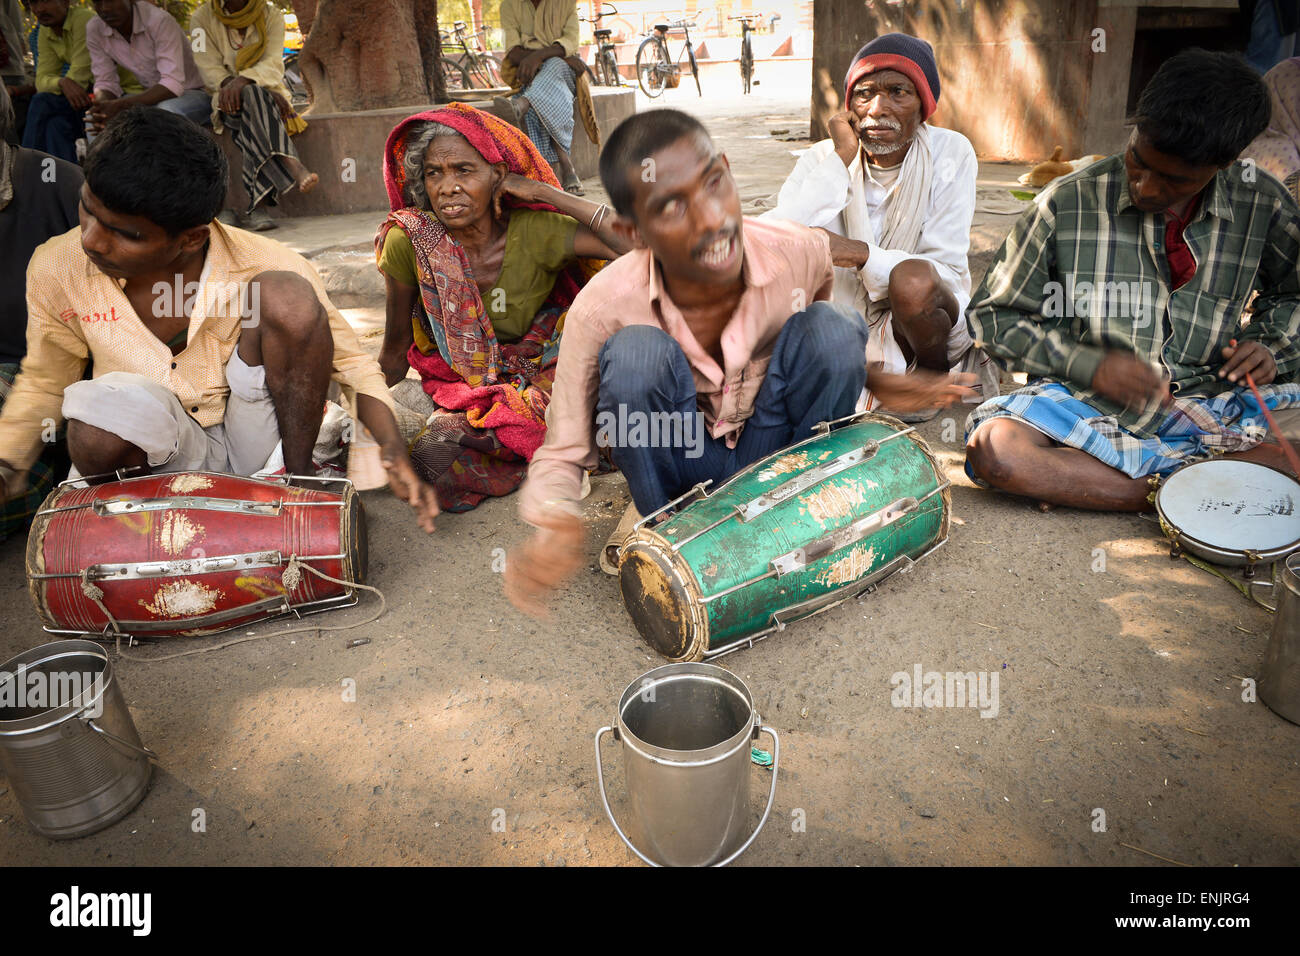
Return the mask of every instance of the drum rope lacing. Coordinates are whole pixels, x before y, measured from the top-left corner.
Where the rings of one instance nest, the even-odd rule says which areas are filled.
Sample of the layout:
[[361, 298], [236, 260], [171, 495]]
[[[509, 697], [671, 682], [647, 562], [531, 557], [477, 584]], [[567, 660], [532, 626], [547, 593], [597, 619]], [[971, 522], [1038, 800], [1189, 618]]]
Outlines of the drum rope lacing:
[[[376, 622], [386, 611], [386, 600], [382, 592], [376, 587], [356, 582], [350, 582], [333, 577], [299, 560], [297, 555], [293, 553], [282, 575], [282, 580], [287, 590], [292, 591], [301, 580], [301, 573], [305, 570], [327, 581], [351, 588], [359, 588], [373, 593], [379, 598], [379, 605], [375, 613], [360, 621], [338, 625], [306, 625], [260, 634], [248, 635], [203, 648], [197, 648], [170, 654], [153, 657], [142, 657], [129, 654], [121, 649], [121, 637], [126, 636], [130, 647], [134, 639], [129, 635], [123, 635], [110, 614], [109, 619], [117, 638], [116, 651], [123, 659], [140, 663], [156, 663], [220, 650], [239, 644], [296, 633], [349, 630]], [[103, 605], [98, 603], [103, 591], [88, 582], [83, 574], [83, 589], [88, 597], [96, 602], [103, 610]], [[99, 592], [99, 597], [94, 596], [87, 587]]]
[[117, 636], [117, 647], [120, 653], [120, 640], [122, 633], [119, 626], [114, 618], [102, 601], [104, 591], [90, 580], [91, 566], [82, 570], [80, 577], [81, 588], [84, 595], [95, 603], [108, 620], [113, 633]]
[[[1208, 572], [1222, 579], [1239, 591], [1253, 602], [1271, 612], [1272, 608], [1257, 596], [1254, 589], [1249, 582], [1243, 581], [1225, 573], [1208, 562], [1183, 552], [1180, 556], [1196, 567]], [[1278, 581], [1277, 564], [1282, 562], [1275, 562], [1272, 569], [1272, 586], [1276, 586]]]
[[[1188, 553], [1180, 549], [1177, 556], [1198, 568], [1222, 579], [1256, 604], [1272, 612], [1272, 608], [1258, 597], [1250, 581], [1243, 581], [1222, 571], [1211, 563]], [[1179, 533], [1158, 515], [1140, 515], [1145, 519], [1157, 522], [1164, 534], [1176, 543]], [[1279, 578], [1278, 561], [1271, 564], [1271, 585], [1263, 586], [1276, 586]], [[1154, 494], [1148, 498], [1153, 501]]]

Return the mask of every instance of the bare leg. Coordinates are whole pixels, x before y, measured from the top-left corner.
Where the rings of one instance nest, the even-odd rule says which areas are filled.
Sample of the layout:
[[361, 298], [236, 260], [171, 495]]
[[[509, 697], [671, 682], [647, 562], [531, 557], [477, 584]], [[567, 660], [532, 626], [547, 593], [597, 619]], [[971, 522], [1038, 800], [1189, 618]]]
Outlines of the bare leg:
[[926, 260], [910, 259], [896, 265], [890, 274], [889, 295], [894, 336], [909, 363], [915, 358], [918, 366], [940, 372], [949, 372], [948, 341], [950, 333], [961, 316], [956, 297], [942, 283], [934, 266]]
[[[144, 450], [116, 435], [76, 419], [69, 419], [67, 425], [67, 438], [69, 453], [73, 464], [80, 475], [85, 476], [104, 474], [127, 468], [141, 467], [148, 472], [148, 458]], [[96, 483], [112, 479], [98, 479]]]
[[297, 187], [301, 193], [305, 194], [311, 192], [319, 182], [319, 175], [307, 169], [298, 157], [288, 156], [283, 157], [285, 167], [294, 178]]
[[303, 277], [291, 272], [264, 272], [252, 279], [252, 287], [257, 289], [258, 306], [249, 325], [242, 329], [239, 342], [239, 356], [249, 367], [263, 365], [275, 410], [286, 470], [292, 474], [312, 474], [312, 451], [321, 424], [333, 359], [333, 342], [328, 317], [311, 284]]
[[1133, 479], [1076, 448], [1057, 445], [1047, 436], [1031, 426], [1006, 418], [997, 418], [980, 425], [967, 447], [967, 457], [973, 473], [982, 480], [1002, 491], [1054, 504], [1099, 511], [1150, 511], [1147, 497], [1151, 490], [1148, 478]]
[[1233, 459], [1254, 462], [1271, 466], [1277, 468], [1294, 477], [1299, 477], [1278, 442], [1269, 440], [1247, 451], [1224, 456]]
[[557, 177], [566, 190], [577, 195], [583, 195], [584, 191], [568, 150], [552, 139], [559, 158], [557, 173]]

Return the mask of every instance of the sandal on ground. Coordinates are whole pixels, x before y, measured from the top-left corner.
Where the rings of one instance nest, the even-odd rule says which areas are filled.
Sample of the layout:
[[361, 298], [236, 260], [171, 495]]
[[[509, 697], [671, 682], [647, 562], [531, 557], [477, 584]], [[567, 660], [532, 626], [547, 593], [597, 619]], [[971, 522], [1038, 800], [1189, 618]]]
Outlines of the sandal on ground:
[[244, 217], [243, 228], [251, 231], [260, 232], [274, 229], [279, 226], [271, 216], [262, 208], [256, 208]]

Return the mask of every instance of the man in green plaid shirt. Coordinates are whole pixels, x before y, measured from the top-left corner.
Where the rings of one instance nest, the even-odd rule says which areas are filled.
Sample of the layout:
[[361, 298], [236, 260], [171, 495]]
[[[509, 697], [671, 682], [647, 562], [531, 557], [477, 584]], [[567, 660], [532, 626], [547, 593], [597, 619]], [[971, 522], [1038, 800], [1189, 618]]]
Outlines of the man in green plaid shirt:
[[[1268, 438], [1264, 415], [1245, 378], [1251, 375], [1266, 405], [1289, 423], [1300, 418], [1300, 395], [1300, 364], [1300, 208], [1272, 176], [1234, 158], [1269, 123], [1270, 99], [1258, 75], [1236, 55], [1188, 49], [1165, 62], [1140, 97], [1136, 129], [1123, 152], [1050, 184], [1035, 200], [1004, 243], [966, 313], [974, 340], [1008, 366], [1037, 378], [1028, 387], [983, 403], [966, 422], [967, 473], [983, 484], [1042, 502], [1101, 510], [1147, 510], [1150, 477], [1215, 452], [1291, 470], [1278, 444]], [[1256, 291], [1251, 318], [1243, 325], [1242, 313]]]

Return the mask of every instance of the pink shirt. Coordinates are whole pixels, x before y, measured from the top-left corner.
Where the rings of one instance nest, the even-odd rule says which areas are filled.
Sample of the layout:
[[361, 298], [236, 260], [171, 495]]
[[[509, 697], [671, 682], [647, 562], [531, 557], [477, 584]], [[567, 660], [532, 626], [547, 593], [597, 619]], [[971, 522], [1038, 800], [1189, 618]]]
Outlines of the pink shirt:
[[120, 65], [134, 74], [145, 91], [159, 83], [178, 96], [188, 89], [204, 89], [204, 84], [192, 56], [189, 44], [181, 28], [169, 14], [146, 0], [137, 0], [133, 5], [133, 24], [129, 40], [96, 16], [86, 24], [86, 43], [90, 54], [95, 91], [104, 90], [119, 96], [123, 94], [116, 67]]
[[736, 311], [721, 334], [722, 367], [700, 346], [664, 288], [659, 268], [648, 249], [634, 250], [611, 262], [586, 285], [566, 314], [556, 376], [548, 412], [546, 441], [533, 457], [521, 495], [520, 512], [525, 521], [534, 522], [546, 509], [547, 499], [579, 499], [582, 471], [596, 467], [598, 454], [594, 424], [599, 384], [599, 353], [606, 340], [627, 325], [650, 325], [663, 329], [681, 346], [694, 375], [699, 408], [713, 437], [724, 438], [732, 448], [752, 411], [779, 333], [786, 321], [813, 301], [830, 299], [834, 273], [827, 240], [819, 233], [790, 222], [744, 218], [742, 230], [744, 292]]

